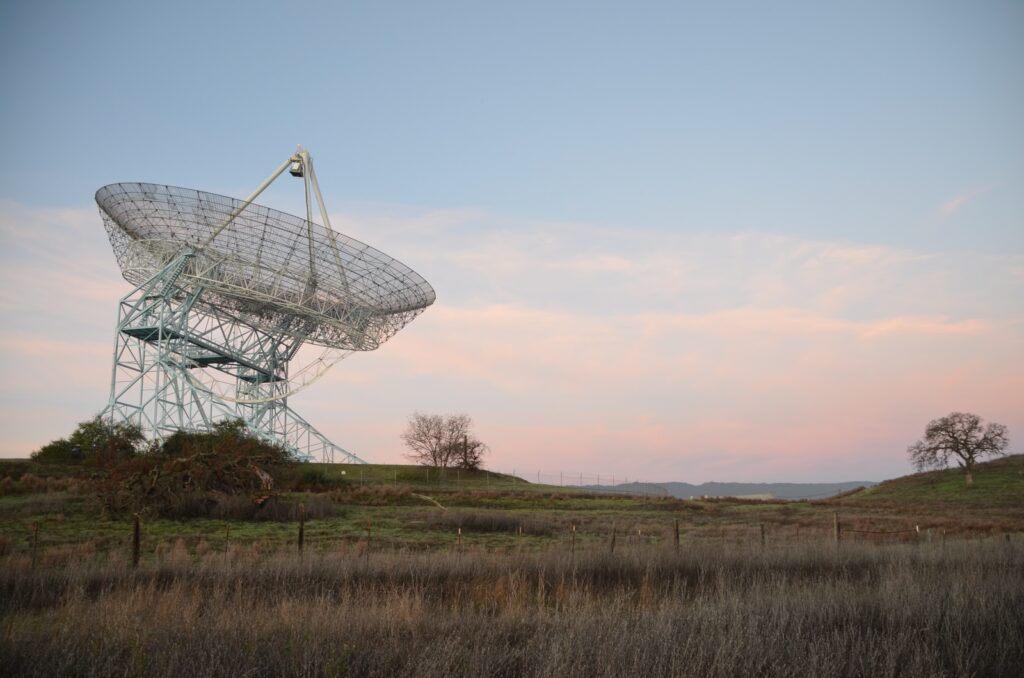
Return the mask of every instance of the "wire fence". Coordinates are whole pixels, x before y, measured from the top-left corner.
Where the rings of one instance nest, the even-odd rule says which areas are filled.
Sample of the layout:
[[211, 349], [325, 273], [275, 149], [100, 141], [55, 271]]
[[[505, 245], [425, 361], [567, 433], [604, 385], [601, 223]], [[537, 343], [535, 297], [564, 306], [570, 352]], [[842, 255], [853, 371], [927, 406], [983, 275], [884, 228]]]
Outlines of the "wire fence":
[[397, 486], [403, 484], [425, 485], [451, 489], [504, 489], [549, 491], [556, 487], [577, 491], [659, 497], [670, 496], [669, 490], [665, 485], [627, 476], [573, 472], [546, 473], [542, 471], [524, 472], [519, 469], [490, 469], [468, 470], [455, 468], [422, 467], [389, 470], [353, 468], [346, 475], [347, 480], [365, 485], [393, 484]]
[[669, 496], [669, 491], [665, 485], [627, 476], [617, 476], [613, 474], [590, 474], [583, 472], [570, 472], [546, 473], [542, 471], [525, 471], [513, 468], [508, 474], [514, 479], [523, 480], [530, 484], [554, 486], [601, 493], [609, 493], [646, 496]]

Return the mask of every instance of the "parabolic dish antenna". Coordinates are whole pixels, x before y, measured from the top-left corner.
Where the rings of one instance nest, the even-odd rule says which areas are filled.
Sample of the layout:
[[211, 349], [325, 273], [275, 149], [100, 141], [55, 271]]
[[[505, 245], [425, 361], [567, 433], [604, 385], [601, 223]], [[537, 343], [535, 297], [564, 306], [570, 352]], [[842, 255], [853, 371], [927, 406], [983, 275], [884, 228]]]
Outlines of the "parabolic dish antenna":
[[[206, 430], [223, 418], [241, 418], [258, 435], [288, 448], [299, 458], [362, 462], [359, 458], [329, 441], [288, 407], [286, 398], [314, 382], [331, 366], [351, 352], [376, 349], [436, 300], [434, 290], [423, 278], [402, 263], [331, 228], [309, 153], [300, 148], [244, 201], [196, 190], [144, 183], [120, 183], [101, 187], [95, 197], [118, 263], [126, 280], [136, 287], [120, 301], [111, 394], [103, 417], [139, 424], [147, 435], [160, 438], [179, 430]], [[306, 218], [257, 205], [253, 201], [286, 170], [305, 182]], [[314, 197], [323, 223], [315, 223], [312, 216]]]

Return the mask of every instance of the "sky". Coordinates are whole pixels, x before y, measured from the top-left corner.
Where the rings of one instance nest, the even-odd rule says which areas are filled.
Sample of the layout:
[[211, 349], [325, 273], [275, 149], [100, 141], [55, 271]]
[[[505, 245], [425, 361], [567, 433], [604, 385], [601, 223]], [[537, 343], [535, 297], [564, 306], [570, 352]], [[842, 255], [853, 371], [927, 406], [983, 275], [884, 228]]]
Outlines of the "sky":
[[[1024, 3], [983, 0], [970, 3], [556, 2], [61, 2], [0, 4], [0, 365], [0, 456], [22, 457], [102, 410], [108, 396], [117, 300], [131, 289], [120, 276], [93, 200], [97, 188], [117, 181], [149, 181], [245, 197], [300, 144], [311, 151], [334, 227], [404, 261], [434, 285], [438, 302], [377, 351], [352, 355], [288, 402], [334, 442], [375, 463], [403, 462], [400, 434], [411, 412], [469, 413], [494, 470], [687, 482], [879, 480], [911, 472], [905, 453], [931, 419], [965, 410], [1008, 426], [1013, 452], [1024, 445]], [[301, 184], [284, 177], [260, 201], [291, 213], [303, 211]]]

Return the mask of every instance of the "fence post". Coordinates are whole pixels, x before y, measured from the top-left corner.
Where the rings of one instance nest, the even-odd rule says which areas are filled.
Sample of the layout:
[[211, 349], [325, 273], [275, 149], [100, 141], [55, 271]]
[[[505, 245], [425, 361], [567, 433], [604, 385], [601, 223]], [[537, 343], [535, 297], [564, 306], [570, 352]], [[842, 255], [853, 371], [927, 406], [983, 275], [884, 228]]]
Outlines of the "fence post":
[[32, 569], [35, 570], [37, 565], [38, 539], [39, 527], [38, 522], [34, 522], [32, 528], [32, 538], [31, 555]]
[[610, 543], [610, 554], [614, 554], [616, 543], [616, 529], [613, 524]]
[[133, 569], [138, 567], [140, 559], [141, 527], [139, 513], [135, 513], [133, 521], [132, 554], [132, 565]]
[[366, 527], [366, 548], [363, 555], [367, 555], [370, 549], [371, 539], [371, 521], [367, 520]]
[[766, 541], [765, 536], [765, 527], [763, 523], [760, 523], [760, 542], [762, 550], [764, 549]]
[[678, 553], [680, 546], [680, 533], [679, 520], [676, 518], [674, 528], [674, 544], [676, 552]]
[[841, 531], [840, 530], [840, 524], [837, 511], [833, 511], [833, 534], [835, 543], [839, 543]]
[[571, 552], [573, 568], [575, 569], [575, 557], [576, 535], [576, 528], [575, 524], [572, 524], [571, 529]]
[[304, 544], [304, 533], [305, 511], [305, 507], [304, 503], [299, 503], [299, 519], [298, 542], [298, 553], [301, 559], [303, 554]]

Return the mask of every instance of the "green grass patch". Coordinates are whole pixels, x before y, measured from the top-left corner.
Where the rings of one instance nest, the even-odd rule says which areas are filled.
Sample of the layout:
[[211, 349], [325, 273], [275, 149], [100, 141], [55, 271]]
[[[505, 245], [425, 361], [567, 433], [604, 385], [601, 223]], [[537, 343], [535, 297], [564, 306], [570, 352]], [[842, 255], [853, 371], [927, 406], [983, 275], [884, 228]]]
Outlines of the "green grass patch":
[[979, 464], [975, 467], [973, 484], [967, 484], [962, 469], [947, 469], [916, 474], [887, 481], [858, 493], [842, 499], [836, 502], [845, 505], [899, 504], [935, 504], [952, 505], [968, 508], [1024, 508], [1024, 455], [1013, 455]]

